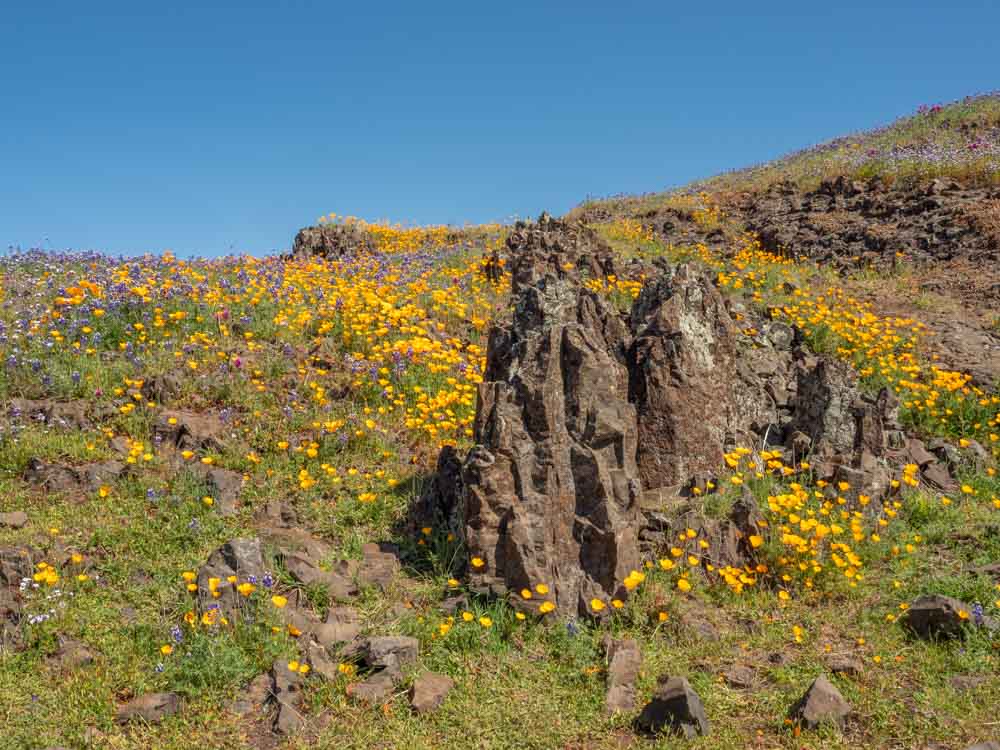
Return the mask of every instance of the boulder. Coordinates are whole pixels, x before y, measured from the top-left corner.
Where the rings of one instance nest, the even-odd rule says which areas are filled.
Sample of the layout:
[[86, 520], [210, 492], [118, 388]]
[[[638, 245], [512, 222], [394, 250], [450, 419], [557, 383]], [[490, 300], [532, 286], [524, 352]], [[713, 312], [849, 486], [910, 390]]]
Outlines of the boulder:
[[683, 735], [690, 739], [700, 735], [708, 735], [710, 731], [710, 724], [705, 714], [702, 702], [686, 679], [682, 677], [665, 676], [660, 677], [652, 699], [644, 708], [637, 720], [640, 729], [649, 733], [656, 734], [666, 730]]
[[824, 675], [820, 675], [813, 682], [797, 703], [790, 709], [789, 718], [804, 728], [812, 730], [825, 723], [833, 724], [839, 728], [843, 728], [847, 718], [853, 710], [838, 690]]

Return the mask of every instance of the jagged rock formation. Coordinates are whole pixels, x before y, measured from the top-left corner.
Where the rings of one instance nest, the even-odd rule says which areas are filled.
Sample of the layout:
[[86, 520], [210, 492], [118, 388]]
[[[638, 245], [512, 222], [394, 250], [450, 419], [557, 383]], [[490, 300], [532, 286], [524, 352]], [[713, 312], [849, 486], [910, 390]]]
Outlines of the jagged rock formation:
[[[818, 477], [836, 485], [852, 507], [874, 506], [890, 492], [889, 463], [903, 461], [907, 440], [898, 422], [898, 403], [886, 389], [874, 397], [860, 393], [856, 374], [845, 365], [804, 351], [796, 331], [784, 323], [758, 319], [738, 301], [724, 299], [709, 276], [691, 266], [659, 263], [645, 270], [650, 277], [627, 316], [586, 288], [586, 277], [615, 270], [609, 248], [589, 229], [543, 217], [534, 225], [518, 225], [507, 244], [513, 291], [513, 319], [491, 330], [484, 382], [480, 385], [473, 448], [463, 462], [450, 448], [440, 454], [437, 475], [414, 510], [418, 524], [462, 528], [469, 552], [473, 586], [500, 595], [545, 583], [551, 588], [556, 606], [564, 614], [587, 613], [590, 599], [622, 596], [621, 583], [639, 564], [639, 546], [656, 549], [679, 529], [696, 528], [711, 544], [714, 565], [741, 567], [754, 563], [754, 553], [747, 539], [758, 531], [759, 509], [749, 493], [735, 504], [726, 518], [707, 518], [693, 488], [704, 493], [727, 453], [739, 445], [774, 451], [790, 463], [809, 458]], [[538, 607], [539, 601], [514, 597], [520, 607]]]
[[748, 441], [751, 429], [765, 427], [776, 419], [773, 401], [765, 392], [762, 381], [742, 364], [738, 343], [739, 332], [718, 289], [705, 274], [687, 265], [667, 268], [644, 287], [630, 314], [635, 337], [628, 353], [630, 399], [638, 409], [638, 462], [642, 481], [648, 489], [674, 484], [696, 473], [716, 470], [721, 464], [726, 446]]
[[466, 540], [471, 555], [483, 563], [472, 569], [473, 585], [499, 593], [547, 583], [557, 606], [564, 612], [585, 612], [592, 597], [611, 597], [631, 570], [639, 566], [639, 475], [635, 460], [637, 431], [635, 407], [628, 402], [628, 374], [624, 363], [628, 335], [620, 315], [600, 297], [582, 287], [577, 267], [607, 251], [595, 234], [581, 227], [572, 229], [545, 217], [535, 226], [520, 225], [511, 237], [514, 316], [510, 326], [493, 328], [489, 341], [485, 382], [481, 384], [474, 432], [476, 445], [463, 466]]
[[376, 251], [375, 237], [356, 224], [330, 224], [303, 228], [297, 234], [293, 243], [291, 257], [306, 257], [315, 256], [330, 259], [335, 259], [343, 256]]

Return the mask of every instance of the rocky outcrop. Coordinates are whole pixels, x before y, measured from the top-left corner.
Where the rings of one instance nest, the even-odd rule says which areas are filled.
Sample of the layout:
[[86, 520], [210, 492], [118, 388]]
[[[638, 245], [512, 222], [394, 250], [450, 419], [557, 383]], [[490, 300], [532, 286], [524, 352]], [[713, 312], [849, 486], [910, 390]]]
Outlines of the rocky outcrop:
[[635, 460], [637, 431], [635, 407], [628, 401], [628, 373], [625, 366], [627, 332], [619, 314], [601, 298], [583, 287], [576, 267], [597, 261], [584, 255], [584, 245], [595, 240], [582, 229], [573, 229], [545, 217], [538, 225], [519, 225], [510, 238], [514, 311], [512, 324], [491, 330], [485, 377], [479, 388], [474, 446], [463, 468], [466, 543], [473, 561], [472, 582], [475, 587], [501, 593], [547, 583], [557, 607], [564, 613], [586, 612], [590, 599], [614, 596], [630, 571], [639, 566], [639, 475]]
[[293, 240], [292, 257], [308, 257], [312, 256], [333, 259], [348, 255], [374, 252], [377, 248], [374, 237], [360, 226], [352, 223], [338, 224], [330, 224], [302, 228]]
[[706, 274], [686, 265], [667, 267], [658, 278], [646, 285], [631, 310], [631, 322], [635, 335], [628, 356], [630, 398], [638, 412], [638, 465], [644, 486], [651, 488], [674, 484], [698, 472], [717, 470], [727, 446], [750, 443], [753, 428], [761, 429], [777, 419], [772, 398], [765, 393], [762, 381], [740, 362], [739, 332], [718, 289]]

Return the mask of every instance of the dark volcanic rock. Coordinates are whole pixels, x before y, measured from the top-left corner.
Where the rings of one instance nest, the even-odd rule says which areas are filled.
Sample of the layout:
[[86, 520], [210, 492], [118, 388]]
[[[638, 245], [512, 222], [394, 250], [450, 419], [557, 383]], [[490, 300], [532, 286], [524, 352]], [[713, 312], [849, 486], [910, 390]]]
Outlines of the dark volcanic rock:
[[345, 255], [353, 255], [374, 252], [377, 248], [375, 238], [359, 225], [351, 223], [336, 224], [331, 223], [300, 229], [293, 241], [292, 256], [314, 256], [331, 259], [335, 259]]
[[44, 400], [13, 399], [8, 406], [9, 415], [42, 423], [48, 426], [53, 426], [65, 428], [90, 429], [93, 425], [87, 415], [88, 407], [88, 402], [82, 400], [78, 401], [64, 402]]
[[74, 466], [45, 462], [34, 457], [29, 462], [23, 476], [24, 480], [52, 492], [95, 492], [103, 485], [112, 483], [124, 475], [127, 469], [125, 464], [115, 461], [108, 461], [78, 466]]
[[668, 268], [660, 277], [644, 287], [632, 309], [631, 322], [636, 336], [629, 350], [629, 394], [638, 411], [638, 464], [643, 485], [650, 489], [685, 481], [695, 473], [719, 470], [728, 444], [750, 442], [751, 426], [767, 424], [775, 420], [772, 400], [751, 370], [741, 366], [738, 345], [739, 332], [720, 293], [709, 277], [688, 264]]
[[644, 708], [637, 720], [638, 725], [644, 732], [657, 733], [667, 730], [682, 734], [688, 738], [709, 734], [710, 726], [700, 699], [685, 678], [662, 676], [659, 680], [652, 699]]
[[632, 569], [639, 568], [638, 531], [640, 526], [635, 407], [628, 402], [628, 375], [623, 361], [627, 334], [620, 316], [602, 298], [583, 288], [574, 268], [585, 259], [579, 247], [585, 232], [548, 219], [529, 227], [519, 226], [510, 239], [515, 310], [512, 325], [491, 330], [484, 382], [479, 387], [474, 446], [464, 465], [466, 540], [471, 556], [484, 562], [471, 570], [473, 586], [500, 594], [546, 582], [561, 613], [585, 613], [592, 597], [609, 598]]
[[290, 734], [299, 728], [303, 722], [303, 717], [298, 708], [301, 688], [301, 677], [299, 673], [289, 669], [287, 661], [279, 660], [273, 663], [271, 672], [272, 680], [272, 694], [277, 707], [277, 711], [274, 722], [274, 731], [280, 734]]
[[946, 639], [963, 637], [967, 627], [981, 627], [991, 630], [1000, 630], [1000, 623], [990, 617], [975, 613], [973, 606], [947, 596], [938, 595], [920, 596], [913, 601], [900, 621], [903, 627], [922, 638], [937, 638]]
[[384, 670], [390, 673], [395, 677], [401, 673], [402, 668], [416, 662], [419, 654], [419, 642], [416, 638], [405, 636], [375, 636], [367, 639], [363, 646], [363, 658], [368, 667], [375, 670]]
[[215, 503], [215, 507], [221, 516], [234, 516], [239, 508], [240, 495], [244, 482], [243, 475], [225, 468], [196, 464], [192, 469], [195, 473], [207, 485]]
[[[241, 597], [236, 588], [240, 584], [246, 582], [251, 575], [260, 580], [264, 574], [261, 541], [255, 538], [243, 538], [231, 540], [211, 554], [207, 561], [198, 571], [197, 580], [199, 604], [202, 610], [217, 607], [225, 614], [230, 615], [237, 611]], [[237, 580], [235, 584], [230, 584], [227, 579], [231, 576], [236, 576]], [[217, 596], [213, 596], [211, 584], [214, 580]]]
[[837, 689], [825, 676], [821, 675], [813, 682], [799, 701], [790, 709], [789, 718], [807, 729], [815, 729], [825, 723], [830, 723], [842, 728], [852, 709]]
[[346, 691], [348, 696], [362, 703], [375, 704], [384, 701], [392, 694], [395, 687], [395, 681], [392, 675], [385, 671], [381, 671], [373, 674], [361, 682], [349, 684]]
[[159, 438], [164, 446], [172, 446], [180, 450], [220, 450], [223, 446], [225, 435], [225, 425], [218, 415], [207, 413], [203, 414], [194, 412], [164, 410], [159, 415], [153, 429], [155, 437]]

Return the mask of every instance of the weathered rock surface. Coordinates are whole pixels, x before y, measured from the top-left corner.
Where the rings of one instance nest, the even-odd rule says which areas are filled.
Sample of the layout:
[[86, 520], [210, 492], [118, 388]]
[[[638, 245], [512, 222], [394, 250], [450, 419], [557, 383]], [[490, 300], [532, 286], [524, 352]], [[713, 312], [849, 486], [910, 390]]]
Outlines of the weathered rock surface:
[[385, 671], [381, 671], [373, 674], [362, 681], [348, 685], [346, 692], [348, 696], [357, 701], [369, 704], [376, 704], [385, 701], [394, 691], [396, 682], [392, 675]]
[[431, 712], [440, 707], [454, 686], [454, 681], [448, 676], [428, 672], [421, 675], [414, 681], [409, 693], [410, 704], [415, 713], [422, 714]]
[[650, 733], [658, 733], [665, 730], [681, 734], [688, 738], [710, 734], [710, 724], [706, 716], [702, 702], [685, 678], [662, 676], [659, 680], [652, 699], [644, 708], [637, 720], [638, 728]]
[[464, 465], [466, 539], [471, 555], [484, 563], [471, 571], [473, 586], [498, 593], [548, 583], [557, 607], [564, 613], [586, 612], [588, 601], [613, 595], [629, 572], [640, 564], [637, 540], [639, 526], [635, 407], [628, 402], [628, 374], [623, 362], [627, 333], [619, 315], [601, 298], [582, 287], [577, 274], [565, 267], [583, 259], [582, 243], [600, 243], [581, 229], [571, 231], [559, 222], [545, 220], [536, 225], [518, 227], [507, 242], [512, 254], [514, 313], [512, 325], [491, 330], [485, 378], [479, 389], [474, 446]]
[[830, 723], [842, 729], [852, 710], [837, 688], [824, 676], [819, 675], [796, 704], [790, 709], [789, 718], [807, 729], [817, 729], [821, 724]]
[[617, 640], [607, 636], [604, 642], [608, 664], [607, 671], [607, 687], [605, 703], [607, 713], [628, 712], [634, 710], [636, 703], [636, 683], [642, 663], [642, 657], [637, 641], [630, 639]]
[[196, 464], [193, 468], [194, 473], [207, 485], [210, 495], [214, 501], [214, 506], [221, 516], [234, 516], [239, 509], [240, 497], [244, 482], [243, 475], [225, 468]]
[[324, 258], [335, 259], [345, 255], [351, 255], [374, 252], [377, 248], [374, 237], [358, 225], [349, 223], [341, 224], [330, 223], [301, 229], [294, 239], [291, 256], [316, 256]]
[[186, 411], [163, 410], [159, 415], [153, 427], [154, 437], [160, 440], [162, 445], [171, 446], [179, 450], [203, 450], [212, 451], [219, 450], [223, 447], [226, 435], [225, 424], [217, 414]]
[[[200, 567], [197, 573], [198, 597], [202, 611], [217, 607], [224, 614], [231, 615], [238, 611], [241, 596], [235, 587], [245, 582], [252, 576], [260, 580], [264, 573], [262, 548], [260, 540], [256, 538], [238, 538], [230, 541], [212, 553], [204, 565]], [[227, 580], [231, 576], [236, 576], [237, 580], [234, 585]], [[212, 582], [217, 596], [213, 596]]]
[[362, 647], [363, 660], [368, 667], [374, 670], [384, 670], [397, 679], [403, 668], [417, 661], [419, 653], [419, 642], [416, 638], [405, 636], [374, 636], [366, 639]]
[[255, 677], [237, 697], [227, 704], [226, 709], [237, 715], [246, 715], [263, 712], [272, 695], [273, 679], [271, 674], [266, 672]]
[[963, 637], [967, 627], [980, 627], [992, 630], [1000, 630], [1000, 623], [991, 617], [976, 613], [974, 606], [950, 597], [939, 595], [920, 596], [912, 602], [900, 621], [903, 627], [922, 638], [932, 638], [949, 639]]
[[140, 720], [149, 723], [157, 723], [179, 711], [181, 706], [180, 696], [171, 692], [157, 692], [143, 695], [131, 700], [119, 709], [116, 714], [116, 721], [121, 724], [125, 724]]
[[704, 272], [696, 271], [692, 265], [667, 266], [660, 276], [645, 286], [632, 308], [631, 321], [635, 336], [628, 354], [630, 401], [636, 405], [638, 416], [638, 464], [644, 488], [656, 488], [683, 482], [695, 473], [719, 470], [727, 446], [751, 443], [751, 427], [763, 428], [776, 420], [774, 405], [756, 374], [742, 365], [738, 341], [740, 334], [718, 289]]
[[43, 488], [51, 492], [96, 492], [102, 485], [111, 484], [123, 476], [127, 470], [127, 465], [117, 461], [107, 461], [77, 466], [46, 462], [33, 457], [29, 462], [23, 476], [25, 481]]
[[279, 660], [274, 662], [271, 672], [273, 682], [271, 690], [273, 698], [277, 708], [273, 727], [275, 732], [282, 734], [291, 734], [303, 724], [303, 717], [299, 710], [299, 705], [301, 685], [301, 678], [300, 673], [290, 670], [286, 661]]
[[36, 421], [46, 425], [64, 428], [89, 429], [94, 425], [88, 417], [88, 401], [79, 401], [63, 402], [47, 400], [13, 399], [8, 406], [7, 412], [11, 417]]

